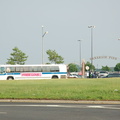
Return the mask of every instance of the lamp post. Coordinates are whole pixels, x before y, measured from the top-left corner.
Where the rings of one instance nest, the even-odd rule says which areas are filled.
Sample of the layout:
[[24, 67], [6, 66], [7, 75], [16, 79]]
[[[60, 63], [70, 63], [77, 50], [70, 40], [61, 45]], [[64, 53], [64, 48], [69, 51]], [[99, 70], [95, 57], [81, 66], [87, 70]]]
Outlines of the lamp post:
[[79, 44], [79, 48], [80, 54], [80, 67], [81, 65], [81, 41], [83, 40], [78, 40]]
[[43, 28], [44, 30], [44, 26], [42, 26], [42, 64], [44, 64], [44, 43], [43, 39], [44, 37], [48, 32], [49, 31], [44, 32]]
[[91, 29], [91, 67], [93, 64], [93, 28], [95, 28], [95, 26], [89, 26], [87, 27]]

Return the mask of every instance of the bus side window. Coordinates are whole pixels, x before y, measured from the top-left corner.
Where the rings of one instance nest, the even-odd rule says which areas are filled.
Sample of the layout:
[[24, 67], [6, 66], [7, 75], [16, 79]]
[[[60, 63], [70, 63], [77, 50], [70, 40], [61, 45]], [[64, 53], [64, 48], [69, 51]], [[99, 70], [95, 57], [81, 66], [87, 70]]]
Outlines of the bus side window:
[[23, 72], [23, 67], [16, 67], [16, 72]]
[[10, 68], [6, 68], [6, 72], [9, 73], [11, 72]]
[[51, 66], [51, 67], [50, 71], [53, 72], [59, 72], [59, 67], [57, 66]]
[[41, 71], [41, 66], [36, 66], [34, 67], [33, 68], [33, 72], [41, 72], [42, 70]]
[[9, 67], [7, 68], [6, 69], [7, 74], [8, 73], [13, 72], [15, 72], [15, 67]]
[[10, 72], [15, 72], [15, 67], [10, 67]]
[[50, 72], [50, 66], [42, 66], [42, 72]]

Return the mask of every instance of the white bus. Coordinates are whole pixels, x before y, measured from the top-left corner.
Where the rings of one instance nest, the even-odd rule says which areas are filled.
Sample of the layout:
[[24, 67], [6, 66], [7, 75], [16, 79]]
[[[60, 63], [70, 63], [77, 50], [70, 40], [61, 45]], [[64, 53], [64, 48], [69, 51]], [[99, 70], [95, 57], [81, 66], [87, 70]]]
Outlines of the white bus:
[[67, 78], [67, 69], [66, 65], [62, 64], [46, 64], [44, 65], [0, 65], [0, 80], [15, 80], [30, 79], [46, 79], [59, 78], [57, 79], [63, 78]]

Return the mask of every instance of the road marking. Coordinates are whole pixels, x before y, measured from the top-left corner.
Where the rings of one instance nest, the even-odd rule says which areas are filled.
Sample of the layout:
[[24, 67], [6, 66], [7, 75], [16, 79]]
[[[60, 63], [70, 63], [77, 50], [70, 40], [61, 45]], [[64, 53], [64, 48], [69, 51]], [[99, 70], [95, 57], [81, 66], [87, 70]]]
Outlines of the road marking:
[[0, 114], [7, 114], [7, 112], [0, 112]]
[[106, 108], [103, 106], [86, 106], [89, 108]]
[[59, 105], [47, 105], [45, 106], [52, 107], [59, 107]]
[[107, 109], [116, 109], [120, 110], [120, 107], [118, 106], [111, 105], [111, 106], [108, 105], [104, 106], [100, 105], [102, 106], [86, 106], [89, 108], [94, 108]]
[[120, 110], [120, 105], [59, 105], [55, 104], [57, 105], [51, 105], [53, 104], [49, 105], [48, 104], [46, 105], [35, 104], [31, 104], [27, 105], [29, 104], [25, 104], [21, 105], [17, 104], [12, 105], [8, 104], [9, 105], [0, 105], [0, 106], [5, 107], [55, 107], [68, 108], [84, 108], [97, 109], [95, 108], [102, 109], [113, 109]]

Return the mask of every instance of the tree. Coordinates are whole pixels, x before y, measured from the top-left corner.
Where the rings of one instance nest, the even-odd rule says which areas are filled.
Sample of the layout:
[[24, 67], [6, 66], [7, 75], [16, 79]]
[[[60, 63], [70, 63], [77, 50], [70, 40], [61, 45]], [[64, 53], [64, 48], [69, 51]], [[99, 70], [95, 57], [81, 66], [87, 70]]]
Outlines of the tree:
[[12, 56], [8, 59], [6, 60], [9, 60], [5, 63], [9, 64], [13, 64], [11, 65], [17, 64], [21, 64], [21, 65], [25, 64], [26, 59], [27, 61], [28, 55], [27, 57], [25, 53], [24, 53], [16, 47], [12, 49], [13, 51], [13, 53], [9, 54]]
[[78, 72], [79, 71], [77, 65], [73, 63], [69, 63], [71, 64], [68, 64], [69, 70], [69, 72]]
[[116, 71], [120, 71], [120, 63], [116, 64], [116, 65], [114, 69]]
[[111, 69], [107, 66], [102, 66], [102, 70], [105, 71], [110, 71]]
[[95, 66], [91, 64], [91, 63], [87, 61], [87, 64], [86, 62], [85, 66], [89, 66], [89, 70], [95, 70]]
[[57, 54], [55, 50], [49, 50], [51, 49], [47, 50], [46, 52], [49, 57], [48, 58], [51, 63], [59, 64], [64, 63], [63, 59], [64, 61], [63, 56], [62, 58], [59, 54], [58, 56], [58, 52]]

